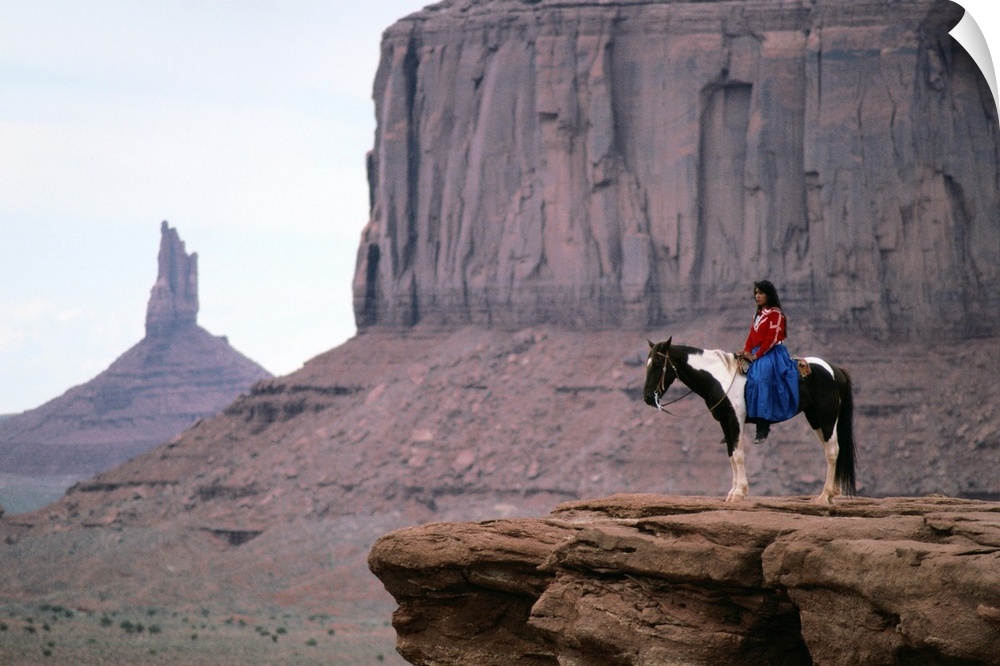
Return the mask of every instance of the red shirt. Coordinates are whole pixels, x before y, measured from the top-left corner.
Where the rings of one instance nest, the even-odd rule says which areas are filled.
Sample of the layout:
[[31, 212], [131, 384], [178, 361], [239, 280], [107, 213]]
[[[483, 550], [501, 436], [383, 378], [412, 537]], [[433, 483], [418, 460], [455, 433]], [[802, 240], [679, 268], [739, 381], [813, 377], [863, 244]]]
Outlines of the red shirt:
[[779, 308], [763, 307], [756, 315], [745, 345], [744, 352], [749, 353], [757, 346], [758, 350], [751, 355], [755, 358], [760, 358], [776, 344], [786, 338], [786, 325], [784, 315]]

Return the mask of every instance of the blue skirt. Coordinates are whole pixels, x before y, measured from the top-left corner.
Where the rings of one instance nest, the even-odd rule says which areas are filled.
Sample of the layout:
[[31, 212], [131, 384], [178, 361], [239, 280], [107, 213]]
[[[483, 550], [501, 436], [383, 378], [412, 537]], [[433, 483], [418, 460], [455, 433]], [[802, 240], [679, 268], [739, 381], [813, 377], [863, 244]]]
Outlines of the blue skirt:
[[748, 420], [753, 419], [765, 420], [769, 422], [781, 422], [792, 418], [798, 413], [799, 399], [799, 376], [796, 362], [792, 359], [784, 345], [778, 344], [750, 365], [747, 375], [745, 394]]

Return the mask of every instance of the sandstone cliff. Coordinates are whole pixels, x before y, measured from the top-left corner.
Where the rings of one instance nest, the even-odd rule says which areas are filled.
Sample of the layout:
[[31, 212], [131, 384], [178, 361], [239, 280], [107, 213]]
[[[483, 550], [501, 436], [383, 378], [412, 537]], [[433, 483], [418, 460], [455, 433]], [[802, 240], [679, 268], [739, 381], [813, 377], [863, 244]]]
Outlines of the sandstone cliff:
[[425, 525], [390, 533], [374, 545], [368, 563], [400, 604], [394, 616], [399, 651], [411, 663], [479, 666], [565, 664], [580, 666], [659, 664], [729, 666], [796, 665], [997, 664], [1000, 645], [1000, 504], [944, 499], [845, 500], [830, 512], [797, 499], [755, 501], [734, 506], [712, 499], [625, 495], [561, 505], [548, 518]]
[[256, 382], [272, 375], [230, 346], [224, 337], [215, 337], [197, 325], [197, 256], [187, 254], [176, 230], [162, 222], [157, 279], [151, 291], [146, 316], [146, 336], [98, 376], [39, 407], [0, 422], [0, 470], [14, 474], [86, 476], [105, 470], [178, 434], [198, 419], [216, 413]]
[[447, 0], [402, 20], [386, 31], [374, 91], [378, 129], [369, 165], [372, 208], [359, 253], [353, 291], [359, 327], [473, 323], [512, 328], [541, 322], [645, 329], [695, 312], [720, 314], [745, 305], [752, 280], [767, 276], [782, 287], [783, 302], [801, 319], [873, 333], [994, 334], [1000, 326], [1000, 130], [990, 90], [969, 55], [946, 33], [962, 17], [961, 7], [941, 0], [890, 1], [788, 0], [716, 2]]

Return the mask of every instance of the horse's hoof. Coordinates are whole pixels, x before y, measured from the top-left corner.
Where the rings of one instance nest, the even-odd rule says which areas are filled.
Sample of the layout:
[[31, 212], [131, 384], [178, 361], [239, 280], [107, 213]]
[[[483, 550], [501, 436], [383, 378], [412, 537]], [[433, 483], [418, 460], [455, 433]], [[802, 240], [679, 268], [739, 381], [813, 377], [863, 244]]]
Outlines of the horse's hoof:
[[826, 494], [822, 494], [811, 501], [814, 504], [826, 506], [834, 504], [832, 496]]

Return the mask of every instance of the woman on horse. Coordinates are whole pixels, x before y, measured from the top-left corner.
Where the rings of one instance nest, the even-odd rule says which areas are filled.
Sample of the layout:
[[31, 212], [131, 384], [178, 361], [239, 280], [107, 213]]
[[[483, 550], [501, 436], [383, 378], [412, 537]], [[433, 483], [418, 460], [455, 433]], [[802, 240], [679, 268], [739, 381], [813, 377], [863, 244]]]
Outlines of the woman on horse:
[[737, 355], [749, 362], [745, 394], [747, 410], [747, 422], [757, 423], [755, 443], [762, 443], [769, 434], [770, 424], [790, 419], [797, 413], [799, 398], [799, 379], [797, 365], [782, 343], [786, 336], [786, 321], [775, 286], [768, 280], [754, 282], [754, 298], [757, 306], [756, 314], [743, 351]]

